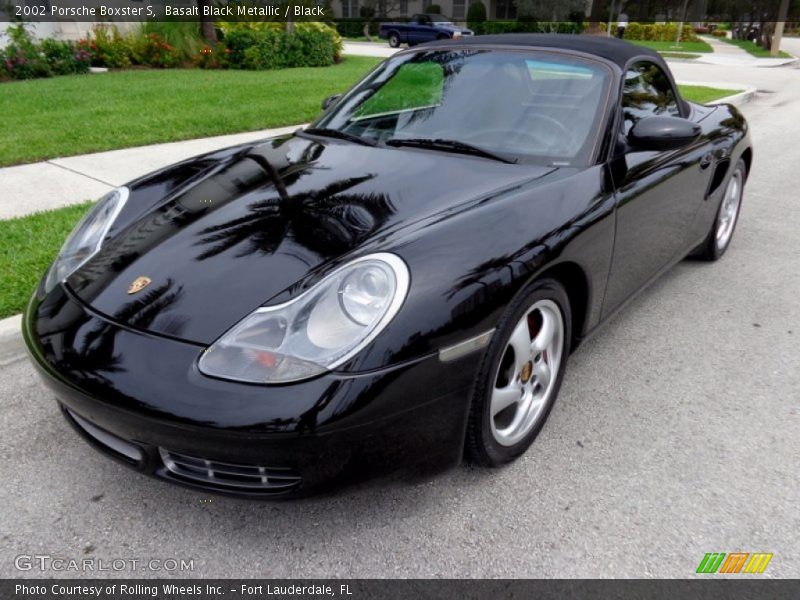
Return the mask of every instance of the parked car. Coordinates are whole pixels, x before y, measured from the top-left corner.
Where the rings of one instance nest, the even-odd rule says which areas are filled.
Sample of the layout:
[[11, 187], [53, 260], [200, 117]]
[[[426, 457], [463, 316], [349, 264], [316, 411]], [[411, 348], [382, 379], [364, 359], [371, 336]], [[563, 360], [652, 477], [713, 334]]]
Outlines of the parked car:
[[54, 392], [65, 417], [92, 446], [145, 474], [203, 490], [265, 498], [302, 495], [333, 484], [397, 470], [425, 475], [468, 459], [481, 465], [499, 466], [523, 454], [540, 432], [558, 395], [570, 353], [634, 295], [688, 254], [716, 261], [729, 249], [753, 155], [746, 120], [732, 105], [704, 106], [682, 100], [665, 61], [655, 52], [618, 40], [593, 37], [524, 34], [467, 38], [402, 51], [378, 66], [303, 131], [205, 154], [144, 176], [104, 196], [75, 229], [34, 293], [23, 320], [24, 337], [34, 364]]
[[435, 40], [458, 38], [462, 36], [472, 36], [474, 31], [456, 25], [451, 21], [439, 14], [416, 14], [407, 22], [397, 22], [381, 23], [379, 27], [379, 37], [388, 40], [390, 46], [396, 48], [405, 43], [410, 46]]

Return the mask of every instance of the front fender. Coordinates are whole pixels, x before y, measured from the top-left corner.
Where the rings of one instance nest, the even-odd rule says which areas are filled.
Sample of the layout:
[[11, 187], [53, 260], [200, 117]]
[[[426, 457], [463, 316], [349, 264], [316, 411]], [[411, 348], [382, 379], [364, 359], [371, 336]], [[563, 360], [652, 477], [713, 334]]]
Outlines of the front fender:
[[481, 199], [450, 214], [441, 214], [420, 224], [397, 239], [388, 241], [382, 248], [396, 253], [408, 263], [411, 274], [411, 286], [405, 304], [393, 321], [374, 341], [372, 345], [342, 368], [346, 370], [366, 371], [428, 355], [495, 328], [511, 299], [527, 284], [553, 266], [569, 264], [579, 268], [586, 278], [585, 314], [580, 316], [587, 329], [598, 321], [613, 249], [614, 231], [614, 195], [605, 191], [605, 167], [597, 166], [582, 171], [563, 169], [542, 183], [534, 182], [494, 197]]

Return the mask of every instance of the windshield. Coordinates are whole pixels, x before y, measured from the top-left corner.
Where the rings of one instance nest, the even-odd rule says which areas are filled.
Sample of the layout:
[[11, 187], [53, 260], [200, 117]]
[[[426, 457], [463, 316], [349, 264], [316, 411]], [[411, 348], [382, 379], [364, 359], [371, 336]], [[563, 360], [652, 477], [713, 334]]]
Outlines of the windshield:
[[334, 129], [376, 144], [400, 145], [403, 140], [443, 140], [465, 144], [521, 162], [569, 165], [587, 162], [598, 136], [598, 125], [606, 99], [611, 74], [608, 68], [596, 61], [548, 52], [497, 50], [464, 48], [423, 50], [389, 59], [372, 72], [313, 125], [318, 128]]

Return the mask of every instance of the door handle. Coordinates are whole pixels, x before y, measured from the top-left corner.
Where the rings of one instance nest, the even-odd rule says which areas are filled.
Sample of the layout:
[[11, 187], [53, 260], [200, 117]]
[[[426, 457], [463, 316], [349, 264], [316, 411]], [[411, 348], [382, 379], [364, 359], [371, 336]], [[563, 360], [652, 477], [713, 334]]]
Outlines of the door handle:
[[703, 156], [699, 163], [701, 170], [704, 170], [710, 166], [713, 161], [713, 154], [711, 153], [707, 153], [707, 154]]

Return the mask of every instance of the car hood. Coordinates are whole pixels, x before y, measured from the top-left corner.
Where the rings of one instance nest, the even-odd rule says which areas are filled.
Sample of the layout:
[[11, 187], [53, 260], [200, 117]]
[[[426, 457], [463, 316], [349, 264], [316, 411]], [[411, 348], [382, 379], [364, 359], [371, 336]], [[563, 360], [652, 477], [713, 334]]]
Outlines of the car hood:
[[[426, 218], [472, 200], [496, 194], [542, 176], [554, 169], [531, 165], [510, 165], [478, 158], [409, 149], [375, 148], [334, 140], [322, 142], [291, 136], [243, 147], [216, 161], [198, 158], [194, 177], [169, 186], [172, 171], [165, 170], [131, 184], [131, 196], [99, 253], [68, 279], [67, 285], [81, 300], [111, 320], [134, 328], [208, 345], [243, 317], [278, 294], [315, 273], [337, 265], [362, 251], [391, 250], [394, 236]], [[153, 198], [153, 189], [171, 190], [165, 198]], [[179, 172], [193, 171], [184, 163]]]

